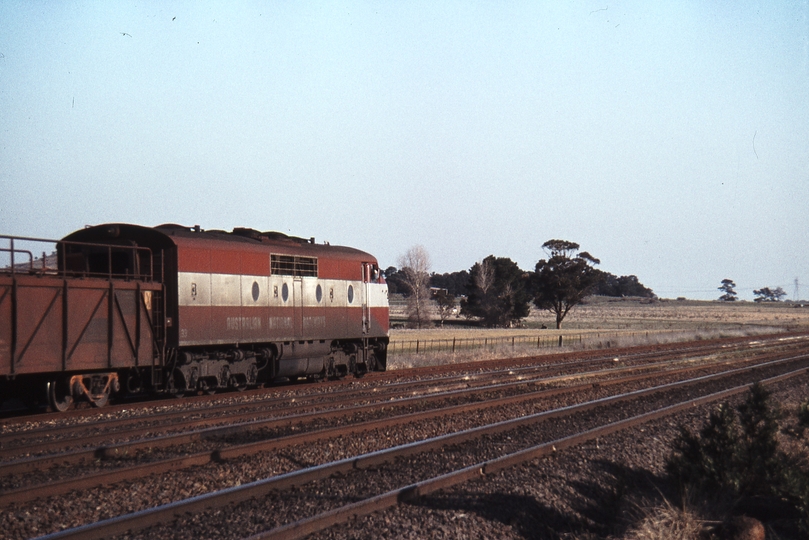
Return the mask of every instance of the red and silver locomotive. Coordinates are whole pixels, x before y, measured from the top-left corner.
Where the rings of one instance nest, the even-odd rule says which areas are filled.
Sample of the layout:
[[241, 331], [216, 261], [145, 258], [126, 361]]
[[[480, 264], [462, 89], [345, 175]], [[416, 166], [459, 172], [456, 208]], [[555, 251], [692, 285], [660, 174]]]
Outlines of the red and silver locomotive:
[[41, 388], [53, 409], [64, 410], [79, 398], [102, 406], [112, 394], [154, 391], [176, 394], [253, 386], [282, 378], [305, 377], [315, 378], [336, 377], [385, 369], [388, 338], [388, 290], [374, 257], [357, 249], [327, 245], [278, 233], [239, 229], [229, 232], [165, 225], [153, 228], [124, 224], [110, 224], [84, 228], [56, 242], [55, 265], [49, 265], [44, 254], [41, 263], [20, 246], [35, 239], [3, 237], [7, 244], [0, 249], [8, 263], [0, 272], [0, 391], [3, 397], [33, 397]]

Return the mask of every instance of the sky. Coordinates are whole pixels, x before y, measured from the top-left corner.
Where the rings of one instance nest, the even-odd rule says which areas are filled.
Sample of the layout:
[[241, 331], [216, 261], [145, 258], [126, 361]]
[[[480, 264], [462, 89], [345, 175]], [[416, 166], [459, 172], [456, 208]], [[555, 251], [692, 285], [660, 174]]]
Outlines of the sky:
[[753, 300], [753, 289], [782, 287], [793, 298], [797, 278], [800, 298], [809, 298], [809, 1], [698, 0], [671, 2], [556, 1], [248, 2], [94, 2], [1, 0], [0, 5], [0, 234], [58, 239], [86, 225], [117, 222], [155, 226], [166, 222], [226, 231], [238, 226], [269, 230], [360, 248], [375, 255], [383, 267], [394, 266], [410, 246], [423, 245], [437, 273], [465, 270], [489, 255], [512, 258], [523, 270], [533, 270], [547, 239], [571, 240], [601, 261], [599, 268], [617, 275], [633, 275], [662, 298], [718, 299], [722, 278], [735, 281], [740, 299]]

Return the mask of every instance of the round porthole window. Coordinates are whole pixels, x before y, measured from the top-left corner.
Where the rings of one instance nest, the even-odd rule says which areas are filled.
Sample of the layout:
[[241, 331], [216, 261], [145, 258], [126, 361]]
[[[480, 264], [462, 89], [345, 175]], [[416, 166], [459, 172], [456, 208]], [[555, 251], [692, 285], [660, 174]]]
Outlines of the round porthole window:
[[282, 299], [285, 303], [288, 299], [289, 295], [289, 289], [287, 283], [282, 284]]
[[254, 301], [258, 301], [258, 300], [260, 293], [260, 289], [258, 283], [254, 281], [253, 285], [252, 286], [252, 297]]
[[322, 288], [320, 284], [318, 284], [316, 288], [316, 299], [318, 303], [320, 303], [322, 299], [323, 294], [322, 293]]
[[348, 302], [351, 303], [353, 302], [354, 294], [354, 290], [352, 285], [349, 285], [348, 290]]

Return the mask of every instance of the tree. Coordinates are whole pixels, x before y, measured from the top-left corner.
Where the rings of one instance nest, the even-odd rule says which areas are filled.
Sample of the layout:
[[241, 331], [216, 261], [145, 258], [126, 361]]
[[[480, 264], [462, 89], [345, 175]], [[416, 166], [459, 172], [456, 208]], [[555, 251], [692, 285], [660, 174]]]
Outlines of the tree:
[[586, 252], [579, 252], [579, 244], [563, 240], [549, 240], [542, 246], [550, 258], [537, 261], [534, 277], [534, 303], [538, 308], [550, 311], [556, 315], [556, 329], [561, 329], [563, 320], [570, 310], [592, 292], [600, 277], [600, 272], [593, 266], [601, 262]]
[[438, 311], [442, 328], [444, 322], [452, 313], [456, 306], [455, 297], [446, 290], [441, 288], [435, 296], [435, 300], [438, 307]]
[[735, 290], [736, 284], [732, 280], [728, 279], [722, 279], [722, 285], [717, 289], [725, 293], [718, 299], [721, 301], [737, 301], [737, 294]]
[[530, 309], [529, 303], [531, 296], [528, 290], [528, 275], [509, 258], [497, 258], [491, 255], [472, 266], [469, 273], [468, 298], [461, 302], [462, 313], [470, 317], [478, 317], [487, 326], [495, 326], [510, 327], [529, 315]]
[[652, 290], [640, 283], [637, 277], [633, 275], [627, 276], [616, 276], [608, 272], [599, 271], [600, 277], [598, 283], [593, 291], [593, 294], [605, 296], [618, 297], [633, 297], [654, 298], [655, 296]]
[[756, 295], [755, 302], [776, 302], [781, 301], [783, 297], [787, 294], [780, 286], [773, 290], [767, 287], [761, 288], [763, 289], [753, 291], [754, 295]]
[[405, 295], [408, 293], [408, 289], [405, 283], [406, 276], [402, 271], [393, 266], [389, 266], [383, 273], [388, 287], [389, 294], [401, 294]]
[[404, 277], [402, 283], [407, 291], [408, 311], [408, 317], [412, 324], [419, 328], [430, 322], [429, 289], [430, 268], [431, 264], [429, 254], [423, 246], [417, 245], [412, 247], [398, 260]]

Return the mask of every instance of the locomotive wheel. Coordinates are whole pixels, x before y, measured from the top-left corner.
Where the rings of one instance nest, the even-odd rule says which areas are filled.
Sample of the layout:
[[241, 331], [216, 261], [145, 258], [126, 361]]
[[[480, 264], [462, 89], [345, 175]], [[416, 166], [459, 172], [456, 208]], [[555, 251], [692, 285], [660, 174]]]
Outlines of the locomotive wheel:
[[215, 389], [210, 387], [205, 379], [201, 379], [198, 383], [198, 390], [203, 393], [207, 395], [211, 395], [215, 393]]
[[47, 382], [47, 392], [48, 402], [52, 410], [59, 412], [64, 412], [73, 407], [74, 400], [69, 387], [62, 382], [56, 381]]
[[229, 386], [239, 392], [244, 392], [247, 388], [247, 382], [242, 382], [240, 378], [234, 375], [230, 377]]

